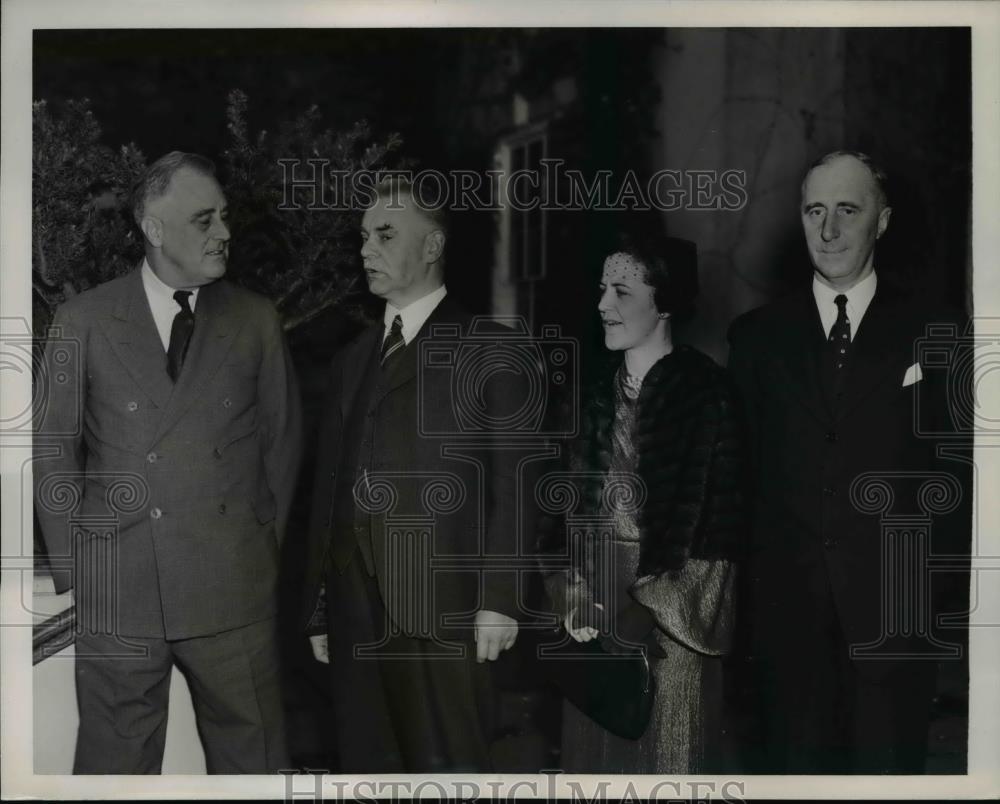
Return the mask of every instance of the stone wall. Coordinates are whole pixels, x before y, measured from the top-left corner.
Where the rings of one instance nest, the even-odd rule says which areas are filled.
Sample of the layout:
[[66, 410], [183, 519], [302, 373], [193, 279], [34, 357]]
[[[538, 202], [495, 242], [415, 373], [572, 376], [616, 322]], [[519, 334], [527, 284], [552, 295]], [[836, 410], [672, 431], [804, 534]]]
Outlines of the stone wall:
[[798, 217], [799, 186], [807, 165], [818, 155], [841, 146], [872, 151], [901, 182], [892, 224], [876, 263], [909, 281], [960, 304], [966, 284], [970, 133], [967, 31], [936, 29], [670, 29], [665, 34], [665, 46], [653, 55], [653, 71], [659, 78], [662, 96], [656, 119], [660, 137], [651, 144], [653, 170], [746, 170], [747, 204], [738, 211], [680, 211], [664, 213], [669, 234], [694, 240], [699, 246], [701, 291], [698, 316], [683, 336], [722, 362], [726, 356], [725, 330], [734, 317], [809, 281], [810, 271]]

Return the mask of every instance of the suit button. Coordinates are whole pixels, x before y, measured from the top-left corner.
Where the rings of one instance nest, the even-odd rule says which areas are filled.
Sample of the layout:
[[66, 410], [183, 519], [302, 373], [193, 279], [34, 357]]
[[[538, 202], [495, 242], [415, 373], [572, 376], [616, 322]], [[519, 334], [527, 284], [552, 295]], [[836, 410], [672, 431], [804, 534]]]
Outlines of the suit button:
[[230, 398], [225, 398], [222, 402], [223, 407], [228, 408], [232, 407], [232, 402]]
[[150, 463], [154, 463], [157, 461], [158, 457], [156, 453], [152, 452], [147, 455], [147, 461]]
[[823, 491], [824, 495], [829, 496], [833, 496], [835, 492], [833, 488], [828, 486], [823, 488]]
[[127, 405], [128, 411], [133, 412], [138, 411], [138, 403], [135, 401], [130, 401]]
[[213, 456], [217, 459], [221, 458], [222, 456], [222, 452], [220, 448], [216, 447], [215, 447], [212, 452]]
[[150, 512], [151, 519], [158, 520], [162, 517], [162, 510], [158, 508], [153, 508]]
[[836, 442], [838, 437], [836, 431], [830, 431], [826, 433], [825, 438], [827, 442]]
[[218, 510], [220, 514], [225, 514], [226, 512], [226, 506], [224, 503], [219, 505]]

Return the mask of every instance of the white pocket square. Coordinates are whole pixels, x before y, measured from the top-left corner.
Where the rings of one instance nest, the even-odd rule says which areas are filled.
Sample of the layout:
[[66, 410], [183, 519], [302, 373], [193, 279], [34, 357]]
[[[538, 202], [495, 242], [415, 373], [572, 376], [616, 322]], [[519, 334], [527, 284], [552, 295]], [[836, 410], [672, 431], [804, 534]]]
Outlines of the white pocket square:
[[919, 363], [913, 363], [907, 370], [902, 383], [902, 387], [906, 387], [916, 383], [922, 380], [922, 372]]

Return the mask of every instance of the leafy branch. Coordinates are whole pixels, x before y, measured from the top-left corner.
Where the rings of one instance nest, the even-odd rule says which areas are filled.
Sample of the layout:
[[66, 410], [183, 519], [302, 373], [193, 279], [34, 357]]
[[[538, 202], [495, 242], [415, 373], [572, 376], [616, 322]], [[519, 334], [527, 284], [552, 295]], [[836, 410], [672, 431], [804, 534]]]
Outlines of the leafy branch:
[[[352, 317], [365, 315], [368, 298], [360, 263], [357, 212], [351, 212], [351, 182], [346, 182], [347, 195], [333, 208], [303, 204], [283, 209], [285, 199], [304, 198], [300, 188], [294, 193], [290, 181], [301, 177], [315, 160], [318, 188], [339, 186], [333, 176], [405, 166], [398, 156], [403, 141], [395, 134], [378, 143], [364, 120], [339, 133], [323, 126], [319, 107], [313, 106], [293, 120], [280, 123], [274, 133], [262, 130], [252, 135], [247, 120], [248, 96], [238, 89], [230, 91], [226, 110], [230, 142], [220, 157], [220, 178], [229, 201], [232, 236], [228, 278], [273, 299], [288, 329], [294, 328], [335, 307]], [[36, 333], [43, 335], [54, 309], [68, 297], [134, 269], [143, 254], [142, 240], [128, 209], [128, 191], [147, 163], [143, 153], [132, 143], [115, 150], [101, 143], [101, 130], [87, 99], [67, 102], [54, 109], [43, 99], [33, 104], [33, 307]]]

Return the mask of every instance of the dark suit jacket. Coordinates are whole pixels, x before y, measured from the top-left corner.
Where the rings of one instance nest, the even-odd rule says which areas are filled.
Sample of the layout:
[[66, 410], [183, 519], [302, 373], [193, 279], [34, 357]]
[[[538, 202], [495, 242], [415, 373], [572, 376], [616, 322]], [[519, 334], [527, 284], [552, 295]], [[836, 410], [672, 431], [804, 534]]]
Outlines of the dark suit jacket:
[[[436, 307], [416, 337], [395, 361], [370, 408], [374, 418], [370, 451], [360, 456], [357, 476], [388, 479], [394, 490], [396, 504], [374, 513], [356, 513], [368, 523], [378, 585], [389, 614], [404, 633], [415, 635], [413, 602], [403, 602], [399, 590], [430, 589], [433, 595], [425, 621], [443, 638], [467, 638], [474, 613], [483, 608], [517, 618], [514, 572], [498, 570], [485, 573], [481, 580], [476, 568], [486, 555], [498, 559], [517, 556], [514, 453], [482, 446], [501, 443], [504, 435], [493, 430], [478, 432], [458, 420], [456, 405], [478, 403], [454, 383], [463, 360], [475, 360], [476, 342], [468, 338], [472, 318], [449, 295]], [[380, 322], [368, 328], [334, 357], [318, 453], [309, 530], [304, 621], [312, 620], [328, 563], [333, 524], [345, 518], [334, 507], [334, 483], [347, 420], [366, 366], [377, 347], [384, 328]], [[426, 560], [390, 561], [385, 527], [410, 516], [433, 519], [433, 561], [466, 560], [464, 568], [431, 567]], [[525, 389], [504, 374], [483, 386], [485, 410], [500, 415], [517, 409]], [[457, 355], [454, 364], [420, 368], [418, 359], [432, 327], [449, 326], [454, 333], [444, 351]], [[439, 484], [437, 497], [428, 483], [447, 474], [452, 488], [461, 489], [457, 504]], [[376, 481], [374, 497], [385, 487]], [[414, 544], [412, 536], [403, 536], [405, 543]], [[458, 617], [449, 626], [446, 616]]]
[[[46, 401], [37, 418], [35, 457], [36, 509], [53, 566], [74, 551], [78, 618], [113, 610], [119, 634], [173, 639], [206, 635], [255, 622], [275, 614], [278, 553], [293, 492], [301, 441], [300, 399], [278, 315], [266, 299], [221, 280], [201, 289], [195, 310], [195, 327], [181, 374], [175, 386], [166, 373], [166, 357], [145, 296], [139, 269], [67, 301], [56, 313], [45, 361]], [[71, 586], [69, 572], [54, 571], [58, 592]]]
[[[921, 515], [920, 487], [928, 472], [947, 472], [958, 480], [965, 499], [951, 516], [932, 516], [932, 550], [941, 554], [967, 550], [970, 530], [968, 468], [959, 461], [942, 460], [935, 454], [941, 439], [926, 434], [953, 431], [947, 373], [924, 363], [922, 381], [904, 386], [906, 372], [917, 360], [916, 345], [931, 323], [953, 325], [961, 335], [965, 325], [955, 313], [942, 314], [903, 296], [880, 277], [877, 292], [853, 339], [850, 371], [841, 404], [833, 411], [824, 392], [821, 371], [824, 335], [811, 291], [749, 312], [734, 322], [730, 332], [730, 365], [746, 409], [752, 455], [750, 483], [753, 490], [753, 533], [748, 571], [748, 617], [753, 651], [796, 650], [797, 633], [819, 626], [810, 620], [811, 578], [828, 577], [840, 626], [851, 645], [878, 641], [883, 630], [883, 561], [882, 516]], [[854, 481], [868, 472], [893, 473], [880, 488], [889, 490], [885, 497], [872, 485], [865, 496]], [[918, 581], [917, 574], [904, 579], [896, 573], [893, 582]]]

